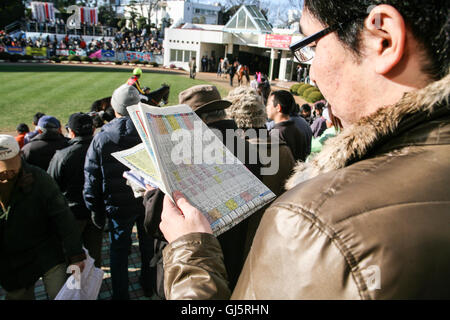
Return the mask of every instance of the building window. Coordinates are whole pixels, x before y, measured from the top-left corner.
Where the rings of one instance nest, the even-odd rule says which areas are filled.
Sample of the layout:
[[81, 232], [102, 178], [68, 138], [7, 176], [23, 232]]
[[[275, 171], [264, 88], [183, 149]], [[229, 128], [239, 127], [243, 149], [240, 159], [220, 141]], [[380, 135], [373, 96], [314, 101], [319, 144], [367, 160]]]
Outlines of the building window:
[[184, 51], [184, 62], [189, 62], [190, 60], [190, 51]]
[[177, 50], [177, 60], [175, 61], [182, 62], [183, 60], [183, 51], [181, 50]]

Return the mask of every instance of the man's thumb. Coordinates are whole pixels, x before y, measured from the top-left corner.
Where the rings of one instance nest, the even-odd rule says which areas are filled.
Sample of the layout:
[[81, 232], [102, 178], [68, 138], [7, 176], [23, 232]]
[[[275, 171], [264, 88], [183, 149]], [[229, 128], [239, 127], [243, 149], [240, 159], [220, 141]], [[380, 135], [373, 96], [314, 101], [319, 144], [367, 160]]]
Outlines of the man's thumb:
[[193, 208], [191, 204], [189, 202], [185, 197], [184, 194], [179, 191], [174, 191], [172, 195], [173, 198], [175, 202], [178, 207], [182, 212], [184, 215], [186, 211], [187, 212], [189, 213], [189, 210]]

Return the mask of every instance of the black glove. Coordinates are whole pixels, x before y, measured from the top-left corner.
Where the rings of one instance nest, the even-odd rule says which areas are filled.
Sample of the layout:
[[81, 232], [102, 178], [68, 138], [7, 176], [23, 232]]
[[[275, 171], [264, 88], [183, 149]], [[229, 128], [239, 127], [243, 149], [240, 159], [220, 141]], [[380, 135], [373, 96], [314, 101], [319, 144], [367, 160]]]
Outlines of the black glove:
[[106, 222], [106, 215], [104, 212], [100, 213], [92, 211], [91, 214], [91, 219], [93, 223], [98, 229], [103, 230], [105, 226]]

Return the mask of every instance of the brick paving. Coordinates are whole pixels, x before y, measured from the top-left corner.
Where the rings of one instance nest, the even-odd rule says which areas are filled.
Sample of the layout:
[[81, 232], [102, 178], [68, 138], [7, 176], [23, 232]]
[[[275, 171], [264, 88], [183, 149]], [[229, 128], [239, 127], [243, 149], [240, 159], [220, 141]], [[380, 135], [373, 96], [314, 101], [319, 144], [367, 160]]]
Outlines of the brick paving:
[[[139, 283], [140, 266], [141, 264], [139, 248], [138, 246], [137, 231], [135, 226], [132, 235], [132, 246], [128, 261], [129, 287], [130, 300], [158, 300], [155, 296], [151, 298], [143, 296], [145, 295]], [[109, 236], [107, 232], [104, 235], [102, 250], [102, 269], [104, 272], [103, 282], [99, 293], [98, 300], [110, 300], [112, 296], [112, 288], [109, 264]], [[35, 286], [35, 296], [36, 300], [48, 300], [42, 280], [40, 279]], [[0, 301], [5, 299], [5, 291], [0, 287]]]

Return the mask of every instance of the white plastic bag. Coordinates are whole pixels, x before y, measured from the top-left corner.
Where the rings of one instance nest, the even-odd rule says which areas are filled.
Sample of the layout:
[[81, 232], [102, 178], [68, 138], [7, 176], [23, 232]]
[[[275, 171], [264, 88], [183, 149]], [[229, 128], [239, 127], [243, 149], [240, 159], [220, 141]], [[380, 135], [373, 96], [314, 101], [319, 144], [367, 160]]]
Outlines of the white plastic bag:
[[54, 300], [96, 300], [98, 296], [100, 290], [104, 272], [100, 269], [94, 266], [94, 259], [90, 257], [86, 249], [82, 248], [85, 250], [87, 258], [84, 262], [85, 262], [85, 268], [81, 274], [73, 274], [69, 277], [64, 285]]

